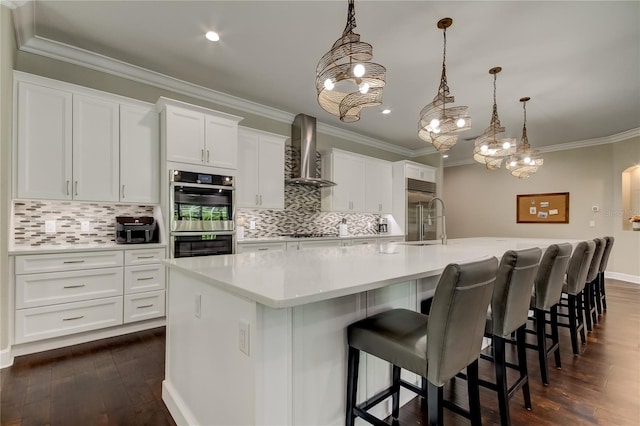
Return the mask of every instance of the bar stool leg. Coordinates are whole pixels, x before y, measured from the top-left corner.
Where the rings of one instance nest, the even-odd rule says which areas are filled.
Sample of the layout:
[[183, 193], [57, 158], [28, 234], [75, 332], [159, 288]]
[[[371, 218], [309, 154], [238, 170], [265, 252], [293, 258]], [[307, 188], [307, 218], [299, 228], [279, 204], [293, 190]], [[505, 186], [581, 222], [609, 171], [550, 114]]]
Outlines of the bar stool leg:
[[516, 335], [517, 345], [518, 363], [519, 367], [520, 379], [526, 378], [526, 382], [522, 385], [523, 394], [523, 398], [525, 403], [525, 407], [529, 410], [533, 409], [532, 408], [531, 401], [529, 384], [528, 379], [528, 373], [526, 357], [526, 335], [525, 326], [521, 326], [517, 331], [517, 337]]
[[396, 425], [399, 414], [399, 402], [400, 384], [400, 380], [401, 368], [397, 366], [393, 365], [392, 372], [393, 393], [392, 398], [392, 419], [394, 424]]
[[[469, 403], [470, 418], [472, 426], [481, 426], [482, 423], [481, 418], [481, 411], [479, 391], [479, 380], [478, 359], [468, 365], [466, 369], [468, 378], [467, 383]], [[504, 340], [502, 340], [503, 346], [503, 355], [504, 353]]]
[[[503, 426], [510, 426], [510, 420], [507, 390], [506, 364], [505, 347], [505, 342], [503, 338], [493, 335], [494, 363], [496, 378], [496, 386], [501, 424]], [[518, 354], [520, 351], [520, 345], [518, 341]]]
[[555, 364], [557, 369], [561, 369], [561, 361], [559, 344], [558, 321], [558, 316], [557, 312], [558, 308], [558, 305], [555, 305], [551, 308], [550, 313], [551, 328], [552, 344], [555, 348], [554, 352]]
[[600, 275], [600, 289], [602, 297], [601, 296], [603, 310], [606, 311], [607, 309], [606, 298], [605, 283], [605, 279], [604, 272], [602, 272], [598, 275]]
[[428, 416], [429, 426], [443, 426], [443, 387], [437, 387], [427, 380], [427, 394]]
[[359, 361], [360, 351], [350, 346], [349, 345], [348, 354], [347, 390], [346, 401], [346, 418], [345, 422], [346, 426], [353, 426], [355, 422], [355, 417], [354, 409], [356, 402], [358, 377]]
[[538, 353], [540, 368], [542, 382], [546, 387], [549, 383], [548, 374], [547, 349], [546, 344], [545, 313], [541, 310], [536, 310], [535, 322], [537, 339]]

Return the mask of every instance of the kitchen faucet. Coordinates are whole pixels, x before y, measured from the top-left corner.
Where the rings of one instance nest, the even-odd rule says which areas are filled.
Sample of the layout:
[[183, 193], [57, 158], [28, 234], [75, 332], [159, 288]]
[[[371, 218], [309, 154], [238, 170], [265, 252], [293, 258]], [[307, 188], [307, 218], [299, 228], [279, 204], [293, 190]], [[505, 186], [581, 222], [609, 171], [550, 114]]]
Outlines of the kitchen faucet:
[[[427, 206], [427, 210], [430, 211], [434, 202], [437, 200], [441, 202], [442, 208], [442, 232], [441, 239], [442, 245], [446, 245], [447, 243], [446, 227], [445, 214], [445, 206], [444, 202], [441, 198], [437, 197], [433, 197], [429, 202]], [[429, 212], [429, 223], [431, 218], [431, 217]]]

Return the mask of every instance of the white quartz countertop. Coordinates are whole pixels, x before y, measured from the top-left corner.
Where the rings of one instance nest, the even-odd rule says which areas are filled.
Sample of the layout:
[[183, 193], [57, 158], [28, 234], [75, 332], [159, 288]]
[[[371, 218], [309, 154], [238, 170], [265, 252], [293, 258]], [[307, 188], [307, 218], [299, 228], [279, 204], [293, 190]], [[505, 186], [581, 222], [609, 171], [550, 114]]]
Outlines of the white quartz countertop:
[[104, 251], [123, 250], [144, 249], [165, 248], [167, 244], [160, 243], [126, 244], [118, 244], [114, 242], [112, 243], [90, 243], [68, 244], [48, 244], [33, 246], [14, 246], [9, 248], [8, 255], [37, 254], [45, 254], [69, 252], [69, 253], [87, 251]]
[[263, 237], [238, 239], [237, 244], [248, 244], [276, 242], [283, 242], [319, 240], [338, 240], [361, 239], [369, 239], [403, 237], [403, 235], [397, 234], [369, 234], [365, 235], [330, 236], [318, 237], [306, 237], [304, 238], [288, 236]]
[[440, 274], [447, 264], [464, 262], [494, 256], [500, 258], [506, 250], [536, 247], [543, 249], [554, 243], [570, 242], [575, 245], [579, 240], [530, 239], [514, 238], [469, 238], [449, 240], [447, 245], [421, 245], [393, 244], [316, 248], [293, 251], [272, 251], [231, 255], [168, 259], [164, 261], [166, 265], [237, 295], [273, 308], [286, 308], [362, 292], [393, 284]]

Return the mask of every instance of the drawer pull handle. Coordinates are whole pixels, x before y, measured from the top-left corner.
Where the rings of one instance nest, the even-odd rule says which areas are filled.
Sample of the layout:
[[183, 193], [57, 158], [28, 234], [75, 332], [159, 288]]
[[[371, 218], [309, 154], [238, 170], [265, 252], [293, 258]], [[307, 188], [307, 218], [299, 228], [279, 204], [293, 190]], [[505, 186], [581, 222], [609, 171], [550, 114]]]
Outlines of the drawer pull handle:
[[137, 278], [137, 281], [149, 280], [153, 280], [155, 278], [153, 277], [143, 277], [141, 278]]
[[68, 318], [63, 318], [63, 321], [68, 321], [80, 319], [84, 318], [84, 315], [82, 315], [80, 316]]
[[83, 263], [86, 261], [82, 260], [74, 260], [70, 261], [65, 261], [62, 263], [67, 264], [72, 264]]
[[150, 256], [139, 256], [136, 258], [141, 259], [151, 259], [155, 257], [152, 255], [148, 255]]
[[266, 251], [270, 249], [267, 248], [258, 248], [258, 251]]
[[81, 284], [79, 285], [74, 285], [64, 286], [63, 288], [67, 289], [76, 288], [80, 288], [85, 287], [85, 284]]
[[146, 308], [153, 307], [153, 304], [147, 304], [149, 305], [145, 305], [137, 306], [137, 309], [141, 309]]

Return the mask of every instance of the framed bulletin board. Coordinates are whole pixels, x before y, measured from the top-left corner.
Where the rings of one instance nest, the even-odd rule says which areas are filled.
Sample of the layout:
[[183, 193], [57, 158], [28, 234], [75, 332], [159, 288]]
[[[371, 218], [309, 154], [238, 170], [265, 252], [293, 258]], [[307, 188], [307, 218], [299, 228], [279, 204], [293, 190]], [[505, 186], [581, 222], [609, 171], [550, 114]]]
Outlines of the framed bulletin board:
[[535, 194], [517, 195], [517, 223], [569, 223], [569, 192], [557, 193]]

